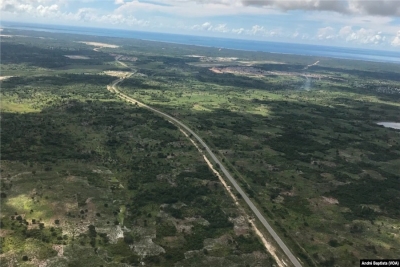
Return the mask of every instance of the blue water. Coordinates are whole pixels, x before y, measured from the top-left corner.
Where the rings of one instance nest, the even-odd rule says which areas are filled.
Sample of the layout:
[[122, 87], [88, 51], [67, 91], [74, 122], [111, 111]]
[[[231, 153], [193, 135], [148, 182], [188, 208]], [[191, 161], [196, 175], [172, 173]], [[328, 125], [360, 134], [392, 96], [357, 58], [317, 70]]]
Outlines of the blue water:
[[379, 62], [383, 62], [400, 63], [400, 51], [388, 51], [364, 49], [355, 48], [333, 47], [316, 45], [284, 43], [235, 39], [208, 37], [161, 33], [135, 31], [112, 29], [107, 29], [67, 26], [34, 24], [30, 24], [11, 22], [1, 22], [1, 27], [10, 28], [41, 31], [65, 33], [79, 34], [101, 36], [129, 38], [183, 44], [232, 49], [240, 50], [268, 52], [273, 53], [302, 55], [361, 60]]

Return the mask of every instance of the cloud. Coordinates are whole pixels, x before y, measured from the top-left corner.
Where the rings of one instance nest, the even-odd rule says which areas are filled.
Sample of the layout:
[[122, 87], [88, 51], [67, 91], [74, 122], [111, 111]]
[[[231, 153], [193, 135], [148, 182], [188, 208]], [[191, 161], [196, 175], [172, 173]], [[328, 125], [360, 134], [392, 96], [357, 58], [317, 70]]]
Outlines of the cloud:
[[351, 34], [353, 31], [351, 26], [346, 26], [342, 27], [339, 31], [339, 36], [344, 37], [345, 37]]
[[358, 12], [365, 14], [384, 16], [400, 16], [400, 2], [397, 0], [375, 0], [371, 1], [361, 0], [351, 0], [353, 1], [349, 1], [349, 9]]
[[284, 0], [242, 0], [243, 5], [248, 6], [253, 6], [275, 8], [285, 11], [295, 10], [316, 11], [329, 11], [347, 14], [362, 14], [367, 15], [390, 16], [400, 16], [400, 4], [398, 0], [322, 0], [292, 0], [288, 1]]
[[213, 28], [213, 31], [218, 32], [226, 33], [230, 31], [226, 26], [226, 24], [218, 24], [217, 26]]
[[[103, 25], [120, 25], [131, 26], [133, 25], [148, 26], [149, 22], [145, 20], [140, 20], [131, 15], [126, 15], [118, 14], [113, 11], [104, 14], [104, 10], [102, 10], [91, 8], [80, 8], [74, 12], [60, 11], [60, 5], [66, 3], [65, 0], [15, 0], [11, 1], [7, 0], [3, 1], [0, 0], [0, 6], [2, 13], [14, 14], [12, 16], [16, 14], [24, 14], [24, 17], [29, 17], [34, 20], [39, 20], [47, 18], [50, 21], [59, 23], [60, 22], [65, 22], [79, 24], [79, 22], [86, 22]], [[83, 0], [83, 2], [88, 2], [93, 0]]]
[[38, 15], [43, 17], [56, 15], [59, 11], [59, 9], [58, 5], [54, 4], [53, 5], [47, 6], [39, 5], [36, 9], [36, 11]]
[[4, 12], [18, 13], [21, 12], [31, 12], [34, 8], [34, 7], [31, 3], [23, 1], [0, 1], [0, 10]]
[[248, 34], [252, 35], [256, 35], [262, 33], [266, 33], [266, 28], [265, 30], [264, 26], [257, 25], [253, 25], [251, 29], [245, 32]]
[[392, 40], [391, 45], [396, 47], [399, 46], [400, 46], [400, 30], [397, 32], [397, 36]]
[[144, 20], [140, 20], [135, 17], [131, 15], [123, 16], [125, 15], [110, 13], [111, 14], [101, 15], [97, 14], [96, 9], [82, 8], [84, 9], [79, 9], [77, 13], [64, 14], [65, 17], [71, 18], [77, 21], [82, 21], [102, 24], [103, 25], [110, 25], [108, 24], [116, 25], [120, 25], [131, 26], [136, 25], [145, 26], [149, 26], [149, 21]]
[[338, 31], [331, 27], [327, 27], [318, 29], [316, 36], [317, 39], [322, 40], [343, 41], [347, 43], [362, 44], [372, 44], [376, 45], [384, 43], [388, 40], [388, 35], [384, 34], [380, 31], [378, 31], [371, 29], [367, 29], [362, 27], [357, 30], [353, 29], [353, 27], [349, 26], [344, 26]]
[[201, 25], [201, 29], [206, 30], [207, 30], [207, 31], [212, 29], [213, 27], [210, 22], [205, 22], [205, 23]]
[[191, 27], [191, 29], [205, 31], [209, 31], [213, 29], [213, 27], [211, 23], [210, 22], [206, 22], [200, 25], [195, 25]]
[[257, 14], [261, 15], [281, 13], [270, 9], [266, 9], [253, 6], [244, 6], [241, 0], [162, 0], [152, 1], [148, 0], [144, 1], [132, 0], [128, 2], [127, 1], [116, 10], [116, 12], [127, 14], [134, 12], [158, 12], [159, 14], [180, 16], [186, 18], [201, 17], [224, 16], [242, 14]]
[[232, 29], [231, 32], [237, 34], [242, 34], [244, 32], [244, 28], [238, 28], [236, 29]]
[[[295, 41], [334, 44], [357, 46], [361, 47], [367, 44], [400, 47], [399, 19], [400, 13], [400, 0], [393, 1], [387, 0], [236, 0], [105, 0], [100, 2], [96, 0], [82, 0], [78, 1], [64, 0], [0, 0], [0, 8], [3, 20], [20, 20], [42, 23], [51, 23], [75, 25], [82, 25], [82, 21], [89, 26], [138, 29], [143, 26], [155, 31], [182, 32], [196, 32], [208, 35], [240, 36], [240, 38], [264, 40]], [[307, 12], [293, 12], [293, 10], [305, 11]]]
[[282, 36], [281, 29], [267, 30], [263, 25], [254, 25], [247, 29], [242, 27], [240, 28], [230, 28], [224, 23], [215, 25], [209, 22], [206, 22], [200, 25], [198, 24], [191, 26], [193, 27], [185, 28], [188, 29], [206, 32], [216, 32], [226, 34], [231, 34], [242, 35], [253, 36], [258, 38], [263, 37], [273, 37]]
[[317, 38], [321, 40], [335, 39], [334, 38], [336, 37], [335, 30], [331, 27], [324, 27], [326, 28], [322, 28], [318, 29]]
[[361, 28], [358, 30], [354, 30], [349, 26], [344, 26], [339, 32], [339, 37], [340, 37], [348, 42], [353, 42], [365, 44], [379, 44], [386, 41], [386, 36], [381, 33], [383, 32], [377, 32], [373, 30], [369, 29]]
[[226, 33], [230, 31], [230, 29], [225, 25], [227, 24], [218, 24], [214, 26], [210, 22], [206, 22], [200, 25], [195, 25], [191, 27], [191, 29], [201, 31], [218, 32], [222, 33]]
[[289, 1], [275, 0], [242, 0], [243, 4], [247, 6], [273, 7], [286, 11], [291, 10], [310, 10], [327, 11], [344, 12], [348, 9], [348, 5], [347, 1], [340, 0], [336, 1], [316, 0], [293, 0]]

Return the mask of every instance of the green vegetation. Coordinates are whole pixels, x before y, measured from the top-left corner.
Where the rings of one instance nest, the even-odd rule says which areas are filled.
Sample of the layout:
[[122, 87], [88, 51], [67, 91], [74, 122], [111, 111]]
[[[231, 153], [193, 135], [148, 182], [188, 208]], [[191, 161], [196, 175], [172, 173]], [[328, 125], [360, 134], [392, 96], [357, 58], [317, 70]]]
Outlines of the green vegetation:
[[[217, 259], [219, 263], [214, 266], [225, 266], [233, 261], [241, 262], [241, 266], [245, 266], [245, 262], [261, 262], [270, 265], [274, 262], [260, 243], [247, 228], [242, 231], [243, 241], [236, 233], [231, 219], [243, 216], [192, 144], [174, 125], [145, 109], [123, 102], [107, 90], [107, 85], [118, 78], [107, 75], [103, 70], [125, 70], [114, 65], [114, 57], [108, 53], [96, 52], [86, 45], [69, 41], [57, 34], [57, 38], [49, 42], [60, 45], [56, 50], [50, 43], [32, 38], [2, 39], [2, 66], [12, 77], [1, 81], [1, 187], [0, 254], [2, 265], [38, 266], [45, 263], [50, 266], [138, 266], [144, 263], [148, 266], [191, 266], [190, 261], [195, 258], [207, 266]], [[94, 58], [92, 61], [64, 59], [65, 51]], [[233, 242], [218, 242], [222, 238]]]
[[[400, 196], [400, 154], [399, 131], [376, 125], [379, 121], [399, 122], [400, 65], [229, 50], [113, 38], [14, 31], [18, 34], [55, 38], [49, 39], [14, 37], [2, 40], [2, 75], [15, 76], [2, 81], [1, 104], [2, 197], [1, 244], [2, 259], [34, 264], [35, 260], [48, 260], [48, 266], [120, 266], [125, 263], [135, 266], [143, 262], [149, 266], [247, 266], [270, 266], [273, 262], [246, 226], [234, 232], [235, 219], [242, 215], [226, 194], [218, 180], [205, 164], [200, 154], [174, 125], [146, 110], [123, 102], [105, 89], [115, 78], [103, 73], [108, 70], [128, 71], [115, 63], [113, 54], [136, 58], [123, 61], [134, 70], [134, 74], [120, 84], [120, 89], [134, 98], [168, 113], [186, 123], [209, 144], [288, 245], [306, 266], [354, 266], [362, 258], [396, 258], [399, 254], [400, 214], [399, 210]], [[115, 44], [119, 48], [103, 48], [93, 51], [91, 46], [75, 42], [81, 40]], [[52, 245], [61, 245], [67, 258], [56, 257], [60, 250]], [[70, 59], [63, 55], [84, 55], [91, 59]], [[318, 60], [318, 65], [304, 68]]]
[[[211, 59], [206, 63], [195, 63], [191, 57], [184, 64], [168, 57], [146, 57], [153, 60], [151, 65], [141, 58], [133, 65], [137, 72], [147, 76], [137, 75], [124, 81], [121, 86], [123, 91], [134, 98], [169, 113], [183, 121], [199, 132], [203, 139], [217, 151], [220, 157], [269, 219], [275, 222], [276, 228], [306, 265], [327, 266], [341, 265], [350, 266], [372, 253], [389, 258], [398, 255], [399, 214], [398, 203], [400, 203], [399, 168], [400, 145], [397, 131], [376, 125], [380, 121], [400, 122], [399, 111], [400, 85], [398, 79], [400, 70], [398, 65], [371, 63], [365, 62], [361, 65], [345, 60], [321, 59], [318, 65], [304, 71], [305, 63], [282, 57], [281, 62], [286, 64], [266, 64], [261, 62], [268, 54], [260, 58], [260, 63], [254, 62], [251, 68], [242, 65], [246, 58], [227, 63]], [[310, 78], [310, 86], [306, 88], [305, 74]], [[307, 64], [313, 63], [314, 59], [310, 58]]]

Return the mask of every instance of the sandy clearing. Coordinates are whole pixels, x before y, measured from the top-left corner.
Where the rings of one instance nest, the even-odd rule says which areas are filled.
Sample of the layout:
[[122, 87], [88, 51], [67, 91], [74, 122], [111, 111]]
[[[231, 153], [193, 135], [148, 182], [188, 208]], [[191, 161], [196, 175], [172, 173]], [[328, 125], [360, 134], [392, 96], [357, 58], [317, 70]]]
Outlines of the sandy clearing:
[[115, 60], [130, 61], [135, 62], [139, 59], [136, 57], [127, 56], [115, 54], [109, 54], [115, 57]]
[[186, 55], [187, 57], [198, 58], [203, 62], [229, 62], [238, 60], [240, 58], [234, 57], [210, 57], [206, 56], [196, 55], [192, 54], [194, 55]]
[[117, 71], [104, 71], [103, 73], [108, 75], [111, 76], [117, 77], [120, 78], [124, 78], [128, 76], [128, 75], [132, 73], [131, 72]]
[[90, 59], [90, 58], [86, 56], [76, 55], [63, 55], [66, 57], [72, 59]]
[[199, 104], [194, 104], [192, 108], [192, 109], [202, 111], [211, 111], [211, 110]]
[[215, 67], [208, 69], [215, 73], [219, 73], [219, 74], [223, 73], [227, 73], [243, 75], [260, 76], [268, 75], [270, 73], [269, 72], [256, 68], [248, 66], [234, 66], [230, 67], [220, 68]]
[[111, 44], [96, 42], [90, 42], [80, 41], [77, 43], [83, 43], [87, 45], [96, 46], [101, 48], [105, 47], [106, 48], [117, 48], [120, 46]]
[[238, 61], [236, 62], [244, 64], [248, 66], [259, 64], [277, 64], [282, 65], [287, 64], [283, 62], [273, 61], [263, 60], [265, 61]]
[[322, 199], [326, 202], [330, 204], [339, 204], [339, 201], [336, 199], [335, 198], [322, 196]]
[[250, 66], [235, 66], [227, 67], [215, 66], [210, 68], [209, 69], [209, 70], [215, 73], [221, 74], [224, 73], [243, 75], [251, 77], [261, 77], [270, 75], [283, 76], [287, 76], [294, 77], [299, 76], [309, 78], [322, 79], [320, 78], [336, 79], [334, 78], [326, 75], [316, 74], [307, 74], [296, 72], [274, 71], [267, 71], [257, 68]]
[[0, 81], [2, 81], [12, 77], [15, 77], [13, 76], [0, 76]]

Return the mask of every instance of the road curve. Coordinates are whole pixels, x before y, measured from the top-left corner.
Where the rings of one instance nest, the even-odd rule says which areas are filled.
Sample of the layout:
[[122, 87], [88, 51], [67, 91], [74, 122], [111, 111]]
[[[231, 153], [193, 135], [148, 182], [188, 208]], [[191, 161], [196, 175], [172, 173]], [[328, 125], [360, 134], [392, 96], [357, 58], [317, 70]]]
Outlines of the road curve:
[[[117, 84], [124, 80], [126, 78], [120, 78], [112, 83], [108, 88], [111, 91], [115, 92], [122, 98], [135, 103], [139, 106], [144, 107], [166, 118], [173, 123], [177, 125], [185, 130], [189, 133], [193, 135], [196, 139], [207, 152], [212, 159], [220, 166], [220, 168], [225, 175], [242, 197], [246, 203], [254, 213], [255, 215], [267, 230], [277, 243], [295, 267], [302, 267], [301, 263], [298, 260], [293, 254], [274, 230], [254, 204], [221, 162], [219, 160], [204, 141], [192, 130], [187, 126], [180, 121], [169, 115], [136, 100], [126, 95], [121, 92], [116, 88]], [[129, 77], [131, 74], [125, 77]]]

